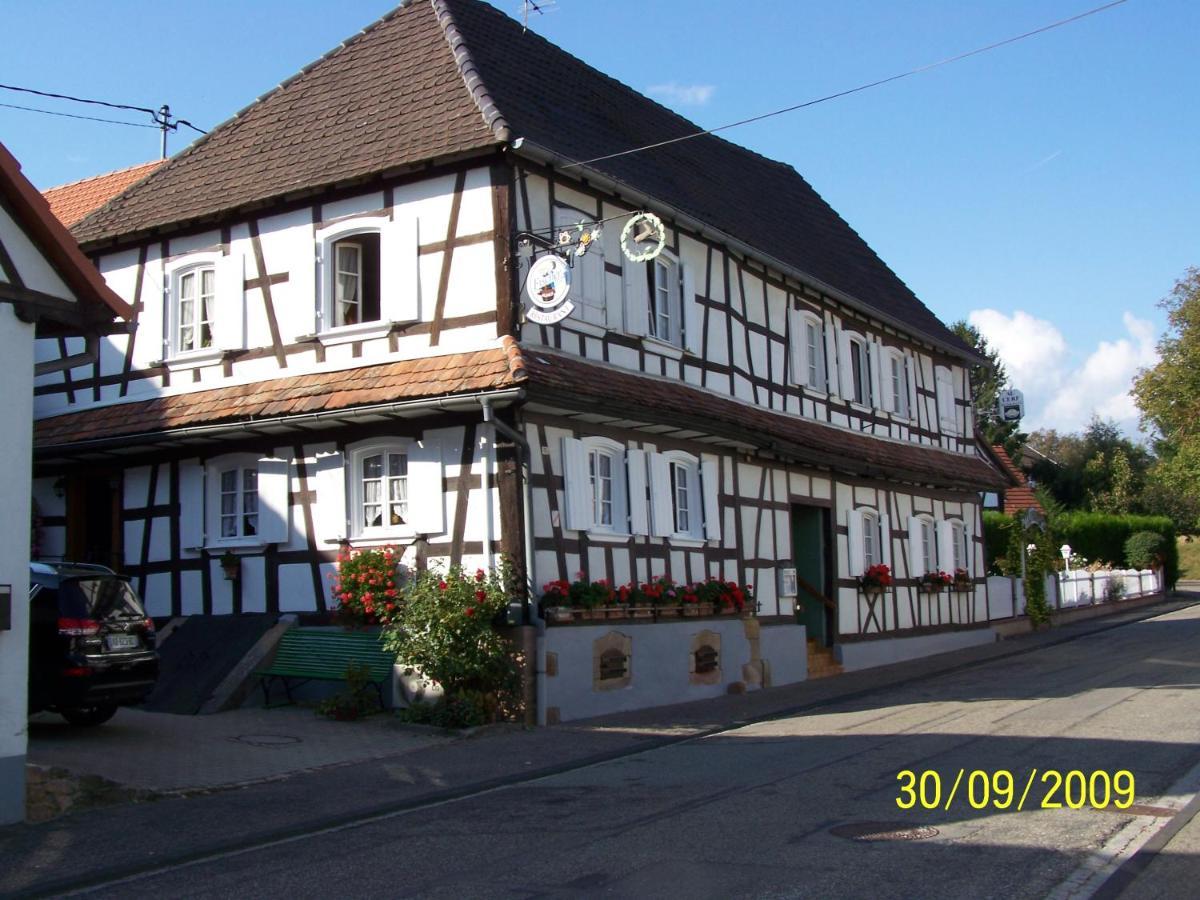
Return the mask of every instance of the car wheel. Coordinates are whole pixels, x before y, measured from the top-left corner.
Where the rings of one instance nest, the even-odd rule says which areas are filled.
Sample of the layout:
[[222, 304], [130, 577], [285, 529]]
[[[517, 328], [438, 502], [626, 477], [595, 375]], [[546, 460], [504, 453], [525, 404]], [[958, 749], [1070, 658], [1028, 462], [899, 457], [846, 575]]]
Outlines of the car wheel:
[[65, 718], [68, 723], [78, 726], [96, 726], [104, 723], [113, 717], [117, 709], [117, 705], [95, 705], [82, 707], [64, 708], [59, 713]]

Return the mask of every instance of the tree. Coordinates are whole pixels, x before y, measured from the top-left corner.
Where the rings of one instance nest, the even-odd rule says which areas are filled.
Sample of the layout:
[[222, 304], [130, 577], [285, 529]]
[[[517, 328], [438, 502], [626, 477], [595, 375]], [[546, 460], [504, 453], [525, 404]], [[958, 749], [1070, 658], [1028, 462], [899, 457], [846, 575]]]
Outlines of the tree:
[[1143, 489], [1154, 459], [1146, 448], [1125, 437], [1114, 422], [1093, 418], [1082, 434], [1060, 434], [1053, 430], [1038, 431], [1028, 437], [1028, 445], [1036, 452], [1030, 475], [1034, 482], [1049, 492], [1064, 509], [1117, 513], [1155, 512], [1145, 506]]
[[1011, 454], [1017, 454], [1024, 437], [1018, 433], [1019, 422], [1005, 422], [999, 418], [997, 404], [999, 393], [1011, 387], [1003, 364], [996, 350], [990, 347], [985, 337], [973, 326], [960, 319], [951, 325], [951, 330], [970, 347], [987, 360], [987, 364], [978, 364], [970, 366], [971, 400], [975, 410], [977, 427], [987, 443], [992, 445], [1001, 444]]
[[1151, 368], [1143, 370], [1134, 382], [1133, 395], [1142, 415], [1142, 429], [1153, 433], [1158, 461], [1151, 479], [1153, 490], [1172, 503], [1169, 513], [1182, 533], [1194, 533], [1198, 530], [1197, 513], [1200, 508], [1200, 268], [1190, 267], [1176, 283], [1171, 293], [1158, 304], [1168, 314], [1168, 329], [1158, 342], [1159, 362]]

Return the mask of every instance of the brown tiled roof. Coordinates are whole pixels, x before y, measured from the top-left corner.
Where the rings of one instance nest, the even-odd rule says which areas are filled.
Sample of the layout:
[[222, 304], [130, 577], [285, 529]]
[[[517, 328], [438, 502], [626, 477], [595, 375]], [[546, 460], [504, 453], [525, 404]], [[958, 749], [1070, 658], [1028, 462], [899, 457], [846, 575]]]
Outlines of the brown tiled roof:
[[85, 314], [83, 318], [99, 324], [111, 322], [116, 317], [128, 319], [132, 316], [132, 308], [109, 287], [93, 264], [84, 256], [74, 238], [52, 213], [46, 200], [23, 175], [20, 164], [0, 142], [0, 200], [15, 218], [17, 224], [53, 266], [56, 272], [77, 298]]
[[125, 403], [42, 419], [34, 423], [34, 443], [39, 452], [81, 442], [161, 433], [194, 426], [252, 422], [265, 419], [346, 409], [404, 400], [442, 397], [518, 386], [524, 376], [512, 369], [508, 348], [512, 339], [507, 337], [505, 347], [474, 352], [410, 360], [346, 370], [303, 375]]
[[47, 189], [42, 192], [52, 211], [62, 224], [69, 228], [92, 212], [163, 164], [164, 160], [154, 160], [130, 167]]
[[639, 375], [613, 367], [537, 350], [524, 350], [524, 362], [528, 377], [528, 398], [555, 406], [676, 425], [680, 428], [738, 440], [805, 462], [854, 475], [897, 478], [946, 487], [975, 491], [1000, 489], [1005, 483], [1002, 474], [983, 459], [906, 442], [887, 440], [752, 406], [674, 380]]
[[1033, 491], [1029, 486], [1024, 472], [1016, 465], [1003, 447], [999, 445], [991, 445], [991, 451], [1010, 482], [1010, 486], [1005, 489], [1004, 498], [1004, 514], [1012, 515], [1030, 508], [1044, 514], [1044, 510]]
[[[699, 131], [699, 127], [549, 43], [497, 9], [478, 0], [415, 0], [374, 24], [235, 116], [136, 186], [78, 224], [76, 234], [83, 243], [139, 233], [158, 227], [231, 212], [237, 208], [384, 172], [397, 167], [525, 139], [567, 159], [584, 160]], [[593, 163], [594, 169], [739, 240], [955, 351], [969, 352], [795, 170], [714, 136], [705, 136], [653, 150]]]

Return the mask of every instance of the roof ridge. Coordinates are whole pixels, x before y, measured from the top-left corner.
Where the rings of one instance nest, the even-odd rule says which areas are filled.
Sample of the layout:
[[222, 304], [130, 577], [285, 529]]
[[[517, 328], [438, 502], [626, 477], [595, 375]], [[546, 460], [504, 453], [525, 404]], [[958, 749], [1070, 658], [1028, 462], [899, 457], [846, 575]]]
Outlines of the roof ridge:
[[41, 189], [43, 196], [47, 193], [77, 186], [95, 180], [125, 173], [149, 166], [163, 164], [167, 160], [150, 160], [105, 172], [99, 173], [68, 182]]
[[449, 46], [466, 87], [488, 126], [499, 141], [506, 143], [512, 139], [512, 133], [506, 118], [496, 103], [480, 74], [464, 37], [460, 31], [452, 11], [445, 0], [430, 0], [432, 8]]

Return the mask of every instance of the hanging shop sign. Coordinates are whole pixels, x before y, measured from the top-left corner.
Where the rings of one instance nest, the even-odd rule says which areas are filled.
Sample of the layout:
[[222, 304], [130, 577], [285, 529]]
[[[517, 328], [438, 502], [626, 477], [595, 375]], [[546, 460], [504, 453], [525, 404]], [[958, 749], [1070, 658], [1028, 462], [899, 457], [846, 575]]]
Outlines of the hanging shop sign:
[[1005, 422], [1018, 422], [1024, 417], [1024, 406], [1023, 393], [1015, 389], [1001, 391], [998, 396], [998, 409], [1001, 420]]
[[525, 289], [533, 306], [525, 312], [528, 319], [539, 324], [554, 324], [566, 318], [574, 309], [574, 305], [567, 298], [570, 287], [571, 271], [565, 260], [552, 252], [537, 259], [532, 265], [525, 281]]
[[666, 230], [662, 220], [652, 213], [640, 213], [631, 217], [623, 228], [620, 241], [622, 252], [631, 262], [645, 262], [653, 259], [661, 253], [666, 243]]

